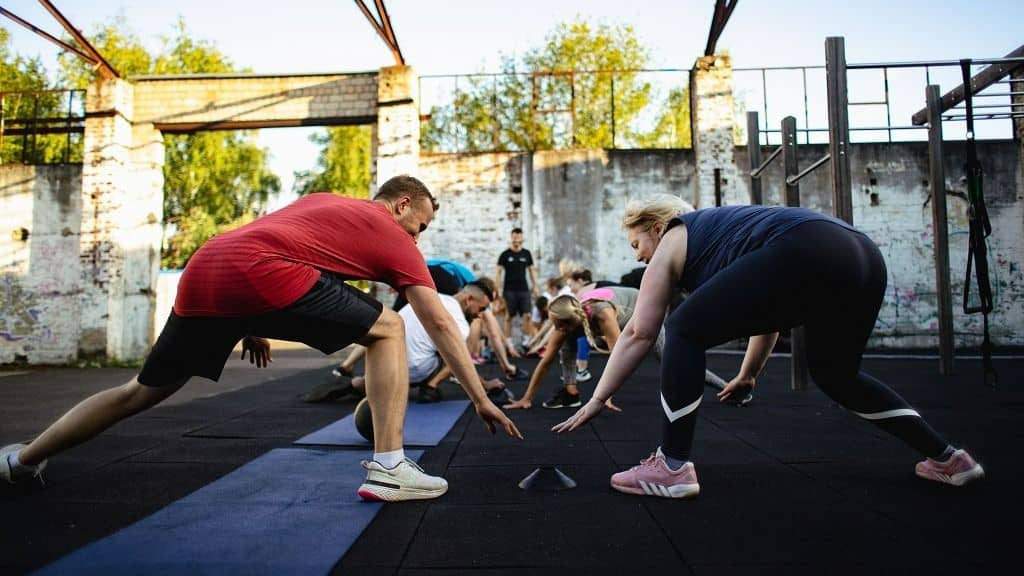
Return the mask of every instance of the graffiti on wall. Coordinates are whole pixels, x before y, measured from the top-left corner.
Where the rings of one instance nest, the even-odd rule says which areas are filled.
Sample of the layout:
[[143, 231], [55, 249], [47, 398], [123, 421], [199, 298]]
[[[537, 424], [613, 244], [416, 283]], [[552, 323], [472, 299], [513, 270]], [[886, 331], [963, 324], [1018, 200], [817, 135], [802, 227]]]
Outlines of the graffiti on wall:
[[41, 325], [40, 318], [42, 311], [37, 301], [35, 293], [24, 289], [17, 275], [9, 273], [0, 274], [0, 339], [7, 342], [15, 342], [29, 338], [36, 334], [41, 330], [45, 332], [47, 327]]

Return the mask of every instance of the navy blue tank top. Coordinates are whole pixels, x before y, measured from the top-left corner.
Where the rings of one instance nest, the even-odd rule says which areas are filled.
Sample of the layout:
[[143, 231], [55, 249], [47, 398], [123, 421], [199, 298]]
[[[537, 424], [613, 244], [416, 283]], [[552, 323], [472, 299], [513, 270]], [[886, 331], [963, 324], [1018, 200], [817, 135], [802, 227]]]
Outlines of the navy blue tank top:
[[806, 208], [770, 207], [755, 205], [745, 205], [703, 209], [678, 216], [668, 223], [667, 230], [682, 222], [687, 227], [687, 254], [680, 286], [684, 290], [691, 292], [738, 258], [767, 244], [798, 224], [810, 221], [825, 221], [837, 224], [852, 231], [857, 230], [843, 221]]

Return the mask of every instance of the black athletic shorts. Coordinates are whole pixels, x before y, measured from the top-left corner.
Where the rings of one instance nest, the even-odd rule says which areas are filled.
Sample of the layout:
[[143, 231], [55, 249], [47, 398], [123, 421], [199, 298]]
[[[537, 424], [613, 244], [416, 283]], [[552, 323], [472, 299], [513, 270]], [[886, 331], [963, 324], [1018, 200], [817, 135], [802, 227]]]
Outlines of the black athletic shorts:
[[192, 376], [218, 380], [225, 364], [237, 343], [247, 335], [304, 343], [329, 355], [363, 338], [384, 311], [381, 303], [330, 274], [322, 273], [312, 288], [295, 302], [284, 309], [254, 316], [232, 317], [179, 316], [172, 311], [168, 320], [145, 362], [138, 378], [141, 384], [157, 387], [170, 384]]
[[505, 291], [503, 295], [506, 302], [506, 307], [510, 316], [517, 316], [531, 314], [533, 304], [531, 292], [527, 291]]

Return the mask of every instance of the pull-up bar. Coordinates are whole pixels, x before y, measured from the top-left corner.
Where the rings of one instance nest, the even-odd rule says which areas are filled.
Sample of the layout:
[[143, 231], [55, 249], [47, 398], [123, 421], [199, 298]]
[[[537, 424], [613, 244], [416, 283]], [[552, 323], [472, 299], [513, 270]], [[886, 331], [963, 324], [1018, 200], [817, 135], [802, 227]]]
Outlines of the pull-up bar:
[[794, 185], [817, 168], [831, 159], [831, 155], [827, 152], [824, 156], [797, 174], [786, 178], [786, 183], [790, 185]]
[[778, 146], [760, 165], [750, 172], [750, 178], [760, 178], [762, 172], [780, 155], [783, 150], [783, 146]]
[[[997, 82], [1018, 67], [1024, 65], [1024, 44], [1001, 59], [987, 59], [971, 60], [972, 63], [992, 64], [970, 79], [970, 86], [971, 94], [974, 94]], [[939, 113], [945, 112], [965, 100], [966, 87], [962, 84], [941, 97]], [[912, 124], [916, 126], [924, 125], [928, 120], [930, 110], [926, 107], [916, 112], [912, 117]], [[951, 61], [927, 65], [960, 65], [960, 61]]]

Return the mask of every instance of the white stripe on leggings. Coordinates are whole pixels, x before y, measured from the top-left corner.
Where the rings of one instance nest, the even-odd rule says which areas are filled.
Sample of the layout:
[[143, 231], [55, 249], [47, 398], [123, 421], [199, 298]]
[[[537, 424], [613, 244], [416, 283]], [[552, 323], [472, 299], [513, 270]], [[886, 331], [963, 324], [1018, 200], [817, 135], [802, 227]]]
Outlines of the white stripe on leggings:
[[862, 413], [850, 411], [867, 420], [877, 420], [905, 416], [912, 416], [920, 418], [920, 414], [916, 411], [912, 409], [897, 409], [883, 412], [871, 413]]
[[675, 411], [671, 410], [662, 393], [661, 398], [662, 404], [666, 415], [670, 422], [674, 422], [679, 419], [696, 410], [701, 401], [702, 397], [698, 397], [696, 401], [687, 406]]

